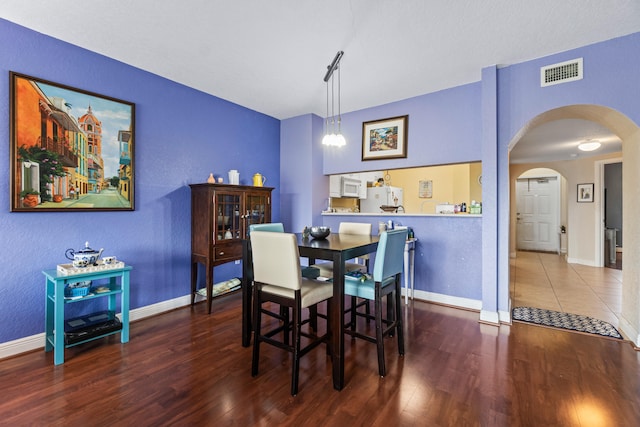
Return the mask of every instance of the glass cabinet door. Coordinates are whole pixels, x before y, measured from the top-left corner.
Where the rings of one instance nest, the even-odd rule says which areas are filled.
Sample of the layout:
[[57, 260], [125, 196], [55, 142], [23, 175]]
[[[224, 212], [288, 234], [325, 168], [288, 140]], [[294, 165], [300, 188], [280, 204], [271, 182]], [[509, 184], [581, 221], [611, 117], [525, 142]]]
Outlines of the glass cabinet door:
[[216, 237], [218, 241], [236, 239], [241, 237], [242, 222], [241, 217], [241, 194], [218, 192], [216, 194], [217, 210], [218, 208], [216, 226], [217, 233]]
[[246, 210], [245, 215], [247, 220], [246, 231], [248, 235], [248, 231], [249, 225], [254, 224], [259, 224], [267, 222], [270, 216], [270, 212], [268, 211], [269, 203], [269, 198], [270, 196], [263, 193], [248, 193], [246, 197]]

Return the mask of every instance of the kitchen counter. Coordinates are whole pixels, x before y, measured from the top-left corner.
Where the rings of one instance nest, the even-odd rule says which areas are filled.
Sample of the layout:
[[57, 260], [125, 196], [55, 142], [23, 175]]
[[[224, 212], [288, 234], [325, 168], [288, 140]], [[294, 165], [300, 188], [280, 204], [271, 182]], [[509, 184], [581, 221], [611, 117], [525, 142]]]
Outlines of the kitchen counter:
[[423, 213], [392, 213], [382, 212], [378, 213], [344, 212], [329, 212], [323, 211], [321, 216], [369, 216], [392, 217], [460, 217], [475, 218], [482, 217], [482, 214], [471, 214], [467, 213], [449, 214]]
[[387, 223], [392, 220], [395, 226], [406, 226], [412, 229], [417, 240], [415, 247], [415, 297], [421, 300], [437, 302], [479, 311], [482, 307], [482, 244], [483, 218], [481, 214], [390, 213], [323, 212], [318, 222], [334, 230], [338, 230], [341, 222], [353, 222], [370, 223], [372, 227], [372, 234], [378, 234], [380, 222]]

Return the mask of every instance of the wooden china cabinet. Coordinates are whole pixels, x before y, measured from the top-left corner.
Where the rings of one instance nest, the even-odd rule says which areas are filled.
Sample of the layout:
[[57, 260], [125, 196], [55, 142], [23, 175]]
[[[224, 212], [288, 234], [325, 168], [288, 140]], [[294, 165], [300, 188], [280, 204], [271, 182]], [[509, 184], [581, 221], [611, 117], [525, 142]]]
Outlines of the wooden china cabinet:
[[192, 295], [191, 304], [194, 305], [197, 290], [198, 264], [202, 264], [206, 271], [206, 293], [208, 312], [211, 313], [213, 294], [213, 267], [222, 264], [242, 259], [242, 240], [248, 237], [249, 224], [266, 223], [271, 222], [271, 193], [274, 188], [223, 184], [190, 184], [191, 190], [192, 209], [191, 232], [191, 289]]

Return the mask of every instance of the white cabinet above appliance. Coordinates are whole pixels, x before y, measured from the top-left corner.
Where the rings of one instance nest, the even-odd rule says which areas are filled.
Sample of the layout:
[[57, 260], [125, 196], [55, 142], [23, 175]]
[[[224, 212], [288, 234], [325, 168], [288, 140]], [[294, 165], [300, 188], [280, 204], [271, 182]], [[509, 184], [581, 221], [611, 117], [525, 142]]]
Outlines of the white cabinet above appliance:
[[344, 174], [340, 175], [330, 175], [330, 197], [334, 197], [338, 198], [342, 197], [357, 198], [362, 198], [366, 197], [366, 183], [364, 186], [358, 174]]

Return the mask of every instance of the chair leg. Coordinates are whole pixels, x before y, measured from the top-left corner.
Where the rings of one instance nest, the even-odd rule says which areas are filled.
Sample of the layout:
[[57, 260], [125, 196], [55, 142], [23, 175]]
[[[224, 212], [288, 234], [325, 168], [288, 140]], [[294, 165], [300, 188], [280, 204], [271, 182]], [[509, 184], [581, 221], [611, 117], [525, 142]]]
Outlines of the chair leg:
[[331, 324], [331, 310], [332, 298], [328, 298], [326, 305], [327, 305], [326, 310], [327, 315], [326, 316], [326, 332], [327, 330], [326, 337], [326, 355], [328, 356], [332, 355], [332, 342], [331, 335], [332, 337]]
[[380, 290], [378, 285], [376, 285], [375, 306], [375, 319], [376, 339], [378, 360], [379, 370], [379, 375], [383, 378], [386, 374], [386, 370], [384, 356], [384, 352], [383, 331], [384, 327], [382, 317], [382, 306], [381, 301]]
[[300, 352], [300, 339], [301, 317], [301, 310], [298, 303], [293, 309], [293, 322], [294, 322], [292, 331], [293, 349], [293, 356], [291, 388], [291, 395], [293, 396], [297, 395], [298, 390], [299, 374]]
[[[386, 311], [387, 309], [387, 319], [391, 320], [391, 322], [394, 318], [393, 315], [394, 305], [395, 303], [392, 294], [387, 294]], [[389, 336], [392, 337], [394, 336], [395, 331], [396, 330], [392, 329], [389, 332]]]
[[289, 316], [289, 307], [283, 306], [281, 306], [281, 313], [283, 317], [284, 321], [283, 336], [283, 342], [285, 345], [289, 345], [289, 329], [291, 324], [291, 320]]
[[253, 323], [254, 339], [252, 359], [252, 369], [251, 373], [253, 377], [258, 376], [259, 366], [259, 348], [261, 337], [261, 303], [260, 299], [261, 297], [260, 293], [254, 285], [254, 290]]
[[317, 305], [315, 305], [309, 307], [309, 323], [310, 327], [313, 332], [317, 332], [317, 317], [318, 309]]
[[400, 355], [405, 355], [404, 346], [403, 318], [402, 311], [402, 306], [401, 287], [399, 278], [396, 278], [395, 291], [395, 316], [397, 333], [398, 345], [398, 350]]
[[[365, 309], [366, 315], [367, 313], [366, 322], [368, 324], [370, 324], [370, 316], [371, 312], [370, 307], [370, 300], [366, 300]], [[366, 270], [367, 274], [370, 270], [370, 259], [366, 257], [365, 262]]]
[[[355, 331], [356, 329], [356, 323], [357, 303], [357, 299], [355, 296], [351, 296], [351, 302], [350, 319], [350, 323], [349, 321], [351, 331]], [[355, 338], [352, 334], [352, 339], [356, 339]]]
[[367, 316], [366, 319], [366, 323], [369, 324], [370, 322], [370, 300], [366, 300], [365, 303], [365, 312]]

